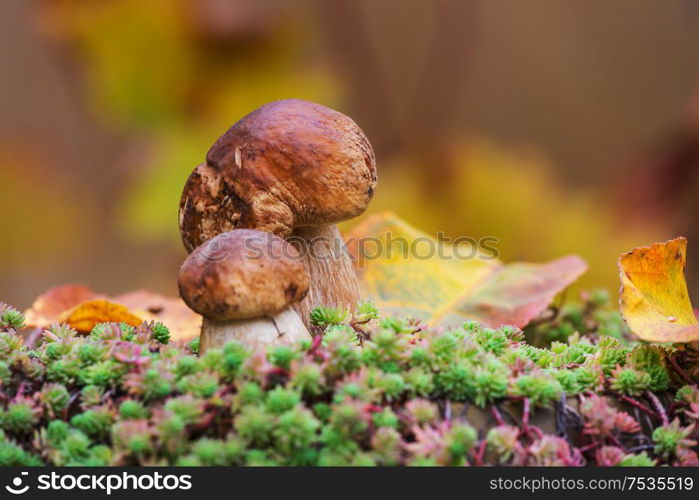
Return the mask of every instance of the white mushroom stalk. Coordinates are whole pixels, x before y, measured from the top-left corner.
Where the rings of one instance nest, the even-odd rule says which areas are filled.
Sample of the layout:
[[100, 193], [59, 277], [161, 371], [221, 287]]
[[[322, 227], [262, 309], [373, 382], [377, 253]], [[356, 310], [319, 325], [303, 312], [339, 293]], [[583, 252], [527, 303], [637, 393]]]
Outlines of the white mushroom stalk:
[[212, 348], [219, 348], [232, 341], [239, 342], [247, 346], [254, 348], [270, 345], [293, 345], [302, 340], [310, 339], [311, 335], [293, 307], [288, 307], [279, 313], [252, 319], [218, 320], [203, 317], [200, 344], [200, 352], [205, 352]]

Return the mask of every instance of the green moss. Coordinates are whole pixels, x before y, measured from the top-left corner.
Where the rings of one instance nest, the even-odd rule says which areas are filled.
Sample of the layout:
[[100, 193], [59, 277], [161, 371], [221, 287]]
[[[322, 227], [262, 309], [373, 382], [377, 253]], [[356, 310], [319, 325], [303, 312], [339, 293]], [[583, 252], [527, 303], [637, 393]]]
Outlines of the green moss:
[[387, 407], [382, 410], [382, 411], [374, 413], [372, 416], [372, 420], [373, 424], [377, 427], [388, 427], [394, 429], [398, 429], [400, 424], [398, 417], [391, 409]]
[[91, 409], [76, 415], [71, 419], [70, 424], [84, 433], [89, 436], [99, 438], [103, 438], [109, 434], [114, 417], [109, 408], [103, 407], [104, 408]]
[[8, 329], [18, 330], [24, 328], [25, 324], [25, 319], [23, 314], [16, 309], [4, 303], [0, 302], [0, 330], [10, 330]]
[[122, 401], [119, 407], [119, 415], [121, 419], [128, 420], [138, 420], [147, 418], [149, 415], [149, 411], [144, 406], [142, 402], [135, 400], [129, 400]]
[[632, 396], [638, 396], [651, 387], [651, 378], [649, 374], [635, 369], [631, 367], [621, 367], [621, 366], [612, 371], [611, 378], [611, 387], [620, 392]]
[[42, 389], [40, 395], [40, 399], [49, 414], [54, 415], [58, 415], [66, 409], [68, 405], [70, 397], [70, 393], [64, 385], [55, 383], [48, 383]]
[[6, 431], [18, 434], [26, 434], [32, 432], [39, 420], [40, 415], [40, 411], [35, 405], [33, 401], [27, 398], [19, 398], [9, 404], [5, 410], [0, 413], [0, 426]]
[[290, 410], [299, 404], [301, 400], [300, 394], [293, 390], [280, 387], [276, 387], [276, 388], [268, 392], [266, 402], [266, 408], [270, 413], [278, 415]]
[[28, 452], [21, 447], [14, 443], [9, 441], [0, 441], [0, 466], [5, 467], [30, 467], [43, 465], [41, 459], [37, 456]]
[[656, 392], [667, 390], [670, 384], [670, 376], [667, 368], [666, 357], [669, 354], [666, 348], [659, 346], [655, 346], [644, 344], [633, 347], [629, 359], [628, 364], [637, 370], [647, 374], [650, 379], [648, 386], [649, 390]]
[[162, 344], [168, 344], [170, 341], [170, 336], [171, 336], [169, 328], [162, 323], [157, 322], [152, 325], [152, 334], [153, 338]]
[[548, 373], [543, 372], [527, 375], [521, 375], [515, 379], [512, 389], [513, 395], [525, 397], [529, 399], [534, 406], [546, 406], [560, 399], [564, 391], [560, 383]]
[[650, 467], [655, 465], [656, 461], [648, 456], [646, 452], [642, 452], [638, 454], [628, 454], [624, 456], [618, 465], [626, 467]]
[[321, 306], [313, 309], [310, 314], [310, 318], [313, 325], [323, 327], [340, 324], [344, 322], [349, 317], [349, 312], [345, 309], [341, 307], [325, 307]]
[[[195, 465], [473, 465], [485, 449], [486, 462], [513, 465], [619, 463], [623, 465], [692, 464], [697, 449], [692, 432], [699, 396], [694, 386], [677, 387], [678, 378], [668, 370], [668, 356], [677, 355], [670, 348], [629, 342], [624, 331], [610, 339], [598, 333], [612, 330], [617, 317], [604, 311], [605, 297], [599, 295], [578, 306], [566, 307], [556, 316], [523, 332], [512, 325], [489, 329], [471, 320], [454, 329], [432, 329], [411, 318], [379, 317], [373, 303], [362, 303], [353, 314], [331, 308], [316, 309], [315, 320], [324, 332], [322, 341], [272, 347], [261, 353], [234, 342], [198, 356], [198, 343], [166, 342], [165, 326], [148, 322], [136, 328], [116, 323], [99, 324], [88, 338], [63, 325], [52, 325], [34, 350], [27, 349], [8, 323], [0, 331], [0, 382], [4, 396], [0, 406], [0, 465], [87, 465], [162, 464]], [[640, 432], [634, 416], [619, 411], [605, 399], [619, 392], [643, 401], [647, 392], [676, 391], [678, 420], [653, 432], [653, 450], [641, 454], [626, 453], [614, 443]], [[515, 423], [526, 400], [538, 419], [539, 407], [559, 412], [564, 396], [581, 396], [580, 416], [584, 443], [597, 445], [581, 452], [559, 437], [512, 425], [491, 426], [493, 418]], [[469, 425], [473, 413], [487, 415], [487, 428], [477, 431]], [[556, 341], [530, 344], [533, 334]], [[679, 360], [691, 359], [692, 352], [685, 350]]]
[[655, 444], [655, 453], [667, 458], [678, 456], [681, 449], [687, 449], [696, 446], [697, 442], [689, 438], [693, 429], [692, 427], [682, 427], [679, 420], [675, 419], [674, 421], [667, 425], [655, 429], [652, 436], [653, 441]]

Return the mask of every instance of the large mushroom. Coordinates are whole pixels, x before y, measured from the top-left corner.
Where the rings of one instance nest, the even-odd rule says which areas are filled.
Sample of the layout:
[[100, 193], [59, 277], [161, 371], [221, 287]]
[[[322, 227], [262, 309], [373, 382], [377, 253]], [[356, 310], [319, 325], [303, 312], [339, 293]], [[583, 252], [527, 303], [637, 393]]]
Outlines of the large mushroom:
[[310, 278], [309, 294], [295, 307], [310, 329], [309, 312], [316, 304], [352, 308], [360, 298], [357, 278], [335, 223], [355, 217], [364, 212], [373, 195], [377, 180], [373, 149], [362, 130], [349, 117], [321, 105], [299, 100], [283, 100], [267, 104], [245, 116], [220, 137], [208, 152], [206, 162], [198, 166], [188, 179], [180, 201], [180, 229], [183, 242], [189, 252], [217, 234], [236, 228], [251, 228], [271, 232], [292, 242], [300, 251]]
[[242, 229], [220, 234], [197, 248], [184, 261], [179, 273], [179, 288], [181, 297], [190, 308], [203, 316], [200, 350], [204, 352], [210, 348], [223, 346], [226, 342], [235, 340], [254, 347], [272, 344], [293, 344], [302, 339], [311, 339], [311, 335], [292, 306], [306, 295], [309, 283], [307, 275], [297, 250], [286, 241], [270, 233], [259, 231]]

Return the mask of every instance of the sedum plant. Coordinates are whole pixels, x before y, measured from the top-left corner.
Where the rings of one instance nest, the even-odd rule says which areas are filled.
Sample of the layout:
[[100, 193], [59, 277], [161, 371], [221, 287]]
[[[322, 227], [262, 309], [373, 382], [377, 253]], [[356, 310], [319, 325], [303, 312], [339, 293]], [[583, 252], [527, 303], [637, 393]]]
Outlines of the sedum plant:
[[[361, 302], [351, 313], [337, 308], [315, 308], [310, 321], [324, 333], [311, 340], [254, 351], [236, 342], [198, 355], [198, 342], [172, 342], [165, 324], [145, 323], [138, 327], [114, 323], [99, 324], [85, 337], [64, 325], [50, 325], [36, 345], [28, 346], [17, 332], [25, 321], [19, 312], [3, 304], [0, 309], [0, 465], [278, 465], [299, 466], [322, 465], [609, 465], [689, 465], [697, 462], [697, 429], [699, 421], [699, 390], [673, 369], [673, 348], [630, 343], [621, 336], [599, 336], [600, 322], [587, 332], [584, 319], [578, 322], [575, 333], [538, 348], [526, 342], [527, 335], [516, 327], [487, 328], [473, 321], [451, 329], [432, 329], [411, 318], [380, 317], [373, 303]], [[556, 422], [552, 429], [544, 425], [547, 418]]]

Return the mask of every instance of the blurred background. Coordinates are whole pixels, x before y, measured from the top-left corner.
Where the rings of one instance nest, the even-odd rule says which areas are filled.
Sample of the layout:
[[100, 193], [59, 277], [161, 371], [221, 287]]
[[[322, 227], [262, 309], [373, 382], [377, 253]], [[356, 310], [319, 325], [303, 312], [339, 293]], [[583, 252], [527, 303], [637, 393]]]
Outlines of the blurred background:
[[185, 255], [177, 230], [177, 205], [184, 181], [218, 136], [243, 115], [269, 100], [294, 97], [316, 101], [350, 114], [367, 133], [377, 153], [379, 184], [370, 212], [390, 209], [426, 232], [470, 237], [497, 236], [502, 260], [541, 261], [576, 252], [588, 260], [591, 269], [578, 286], [618, 288], [616, 261], [621, 251], [680, 235], [689, 237], [689, 277], [696, 304], [699, 299], [699, 45], [699, 3], [689, 0], [282, 0], [4, 0], [0, 5], [0, 299], [23, 308], [50, 286], [72, 282], [86, 283], [98, 292], [117, 293], [143, 287], [175, 296], [176, 272]]

